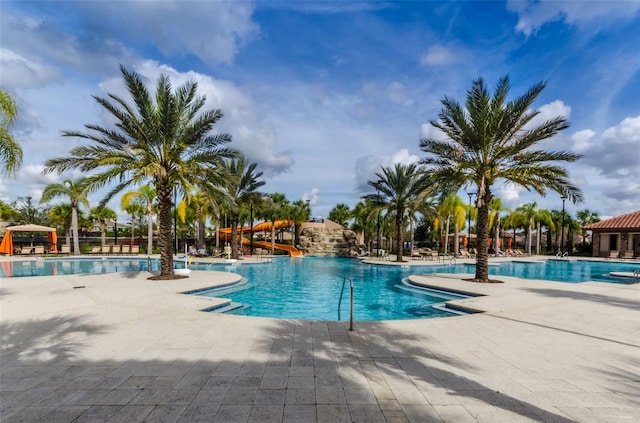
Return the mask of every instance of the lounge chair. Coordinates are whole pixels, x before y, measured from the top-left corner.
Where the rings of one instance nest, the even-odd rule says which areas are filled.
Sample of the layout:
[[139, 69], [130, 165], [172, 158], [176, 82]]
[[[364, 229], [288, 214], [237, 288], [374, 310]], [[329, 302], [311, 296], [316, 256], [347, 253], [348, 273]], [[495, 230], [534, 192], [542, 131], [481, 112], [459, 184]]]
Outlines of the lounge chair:
[[620, 258], [627, 260], [632, 260], [634, 257], [634, 253], [631, 249], [631, 251], [625, 251], [623, 255]]
[[35, 246], [34, 249], [33, 253], [34, 255], [38, 255], [43, 256], [45, 252], [44, 247], [43, 245], [37, 245], [39, 246]]
[[130, 252], [130, 245], [122, 245], [121, 248], [121, 254], [127, 254], [127, 256]]
[[[90, 254], [99, 254], [101, 251], [101, 247], [99, 246], [93, 246], [90, 252], [87, 253]], [[61, 253], [62, 254], [63, 254], [62, 249], [65, 249], [63, 248], [67, 247], [67, 251], [69, 248], [69, 246], [62, 246]]]
[[111, 246], [109, 245], [103, 245], [101, 248], [101, 252], [103, 255], [107, 255], [110, 254], [111, 248]]
[[139, 245], [132, 245], [131, 248], [131, 254], [139, 255]]
[[617, 259], [619, 254], [619, 251], [617, 250], [610, 250], [609, 256], [607, 257], [604, 258], [606, 259]]
[[117, 245], [112, 245], [111, 255], [112, 254], [120, 254], [121, 248], [121, 246], [116, 244]]
[[33, 250], [34, 249], [30, 246], [27, 247], [23, 246], [20, 251], [20, 255], [31, 255]]

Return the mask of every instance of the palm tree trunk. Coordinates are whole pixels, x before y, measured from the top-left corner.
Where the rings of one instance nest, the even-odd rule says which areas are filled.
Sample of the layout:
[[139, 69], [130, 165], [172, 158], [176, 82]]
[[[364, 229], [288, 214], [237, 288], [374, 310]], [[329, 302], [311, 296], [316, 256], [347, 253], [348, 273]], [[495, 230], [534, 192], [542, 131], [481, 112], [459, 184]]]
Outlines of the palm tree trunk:
[[485, 200], [480, 204], [478, 208], [477, 233], [477, 254], [475, 279], [479, 282], [488, 282], [488, 248], [487, 244], [488, 236], [488, 210], [490, 201]]
[[76, 206], [72, 206], [72, 230], [74, 249], [74, 255], [79, 255], [80, 253], [79, 241], [78, 220], [77, 208]]
[[230, 217], [231, 237], [231, 259], [239, 259], [238, 248], [238, 235], [237, 231], [238, 221], [238, 213], [231, 213]]
[[164, 186], [164, 184], [156, 183], [159, 209], [158, 220], [158, 240], [161, 252], [161, 258], [160, 275], [164, 277], [169, 277], [174, 276], [173, 260], [174, 250], [172, 235], [172, 223], [171, 219], [172, 199], [172, 195], [173, 191], [172, 187]]
[[540, 222], [537, 222], [537, 226], [536, 245], [536, 254], [539, 255], [540, 255], [540, 246], [541, 226]]
[[396, 262], [403, 262], [402, 236], [403, 228], [403, 224], [404, 210], [398, 210], [396, 217], [397, 234], [396, 245], [397, 252], [396, 255]]
[[529, 220], [527, 228], [527, 252], [530, 256], [531, 255], [532, 239], [532, 220]]
[[447, 215], [446, 223], [445, 228], [445, 240], [444, 251], [444, 255], [447, 255], [448, 249], [448, 239], [449, 227], [449, 223], [450, 215]]
[[457, 257], [459, 256], [459, 239], [458, 234], [459, 228], [457, 222], [454, 225], [454, 256]]
[[153, 223], [152, 219], [153, 215], [152, 210], [148, 210], [148, 235], [147, 233], [148, 239], [147, 254], [152, 254], [153, 250]]
[[494, 248], [495, 252], [495, 256], [497, 257], [499, 256], [500, 246], [500, 241], [499, 243], [500, 237], [500, 221], [499, 214], [495, 217], [496, 221], [495, 240], [495, 244]]
[[101, 246], [105, 246], [106, 244], [106, 233], [105, 235], [106, 230], [106, 226], [104, 221], [102, 221], [100, 222], [101, 232]]

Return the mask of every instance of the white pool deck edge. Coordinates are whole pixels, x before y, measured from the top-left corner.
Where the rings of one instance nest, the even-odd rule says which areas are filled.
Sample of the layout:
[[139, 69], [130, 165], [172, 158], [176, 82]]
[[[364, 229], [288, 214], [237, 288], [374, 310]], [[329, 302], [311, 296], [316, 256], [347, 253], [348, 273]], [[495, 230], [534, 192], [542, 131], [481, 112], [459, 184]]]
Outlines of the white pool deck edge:
[[438, 288], [470, 291], [483, 296], [459, 300], [464, 306], [485, 311], [474, 315], [434, 319], [355, 323], [355, 331], [348, 332], [348, 322], [316, 322], [248, 317], [201, 312], [221, 300], [179, 293], [238, 279], [231, 267], [221, 272], [192, 272], [188, 279], [149, 282], [147, 273], [8, 278], [0, 279], [0, 421], [93, 422], [177, 421], [250, 422], [518, 422], [522, 421], [579, 422], [628, 422], [636, 420], [640, 406], [640, 284], [621, 285], [592, 282], [573, 284], [500, 277], [502, 284], [478, 284], [460, 280], [460, 275], [421, 276], [418, 268], [411, 281]]

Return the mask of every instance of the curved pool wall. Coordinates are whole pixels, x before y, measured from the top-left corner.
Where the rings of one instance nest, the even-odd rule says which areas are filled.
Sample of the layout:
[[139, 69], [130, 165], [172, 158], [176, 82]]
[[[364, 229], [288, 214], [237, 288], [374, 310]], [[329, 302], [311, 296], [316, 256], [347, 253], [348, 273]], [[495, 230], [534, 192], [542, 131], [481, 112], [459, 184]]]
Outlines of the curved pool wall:
[[[253, 316], [316, 320], [338, 320], [338, 307], [342, 293], [340, 320], [349, 320], [349, 283], [344, 283], [346, 275], [354, 281], [354, 319], [358, 321], [408, 319], [451, 316], [456, 313], [447, 311], [443, 306], [434, 309], [433, 305], [443, 305], [448, 301], [461, 298], [457, 295], [422, 289], [404, 284], [402, 280], [413, 273], [416, 269], [394, 266], [382, 266], [363, 264], [356, 260], [314, 257], [299, 259], [278, 258], [265, 265], [233, 266], [233, 272], [241, 275], [249, 281], [244, 286], [198, 293], [200, 295], [226, 298], [235, 303], [244, 304], [243, 308], [236, 309], [235, 313]], [[212, 266], [194, 263], [190, 267], [196, 270]]]

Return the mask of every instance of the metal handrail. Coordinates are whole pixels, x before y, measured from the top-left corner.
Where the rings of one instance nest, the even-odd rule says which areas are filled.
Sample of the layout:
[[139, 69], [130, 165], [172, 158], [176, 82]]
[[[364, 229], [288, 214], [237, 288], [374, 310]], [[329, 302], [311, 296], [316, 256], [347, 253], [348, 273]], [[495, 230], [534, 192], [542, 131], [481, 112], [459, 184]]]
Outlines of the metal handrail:
[[339, 301], [338, 308], [338, 322], [341, 318], [341, 305], [344, 291], [344, 287], [347, 280], [350, 282], [350, 322], [349, 331], [354, 331], [353, 322], [353, 297], [354, 287], [353, 280], [349, 276], [345, 276], [343, 280]]
[[640, 269], [635, 269], [633, 273], [633, 279], [634, 283], [640, 280]]
[[151, 272], [152, 265], [151, 262], [151, 258], [152, 257], [148, 256], [147, 261], [148, 270], [146, 271]]

